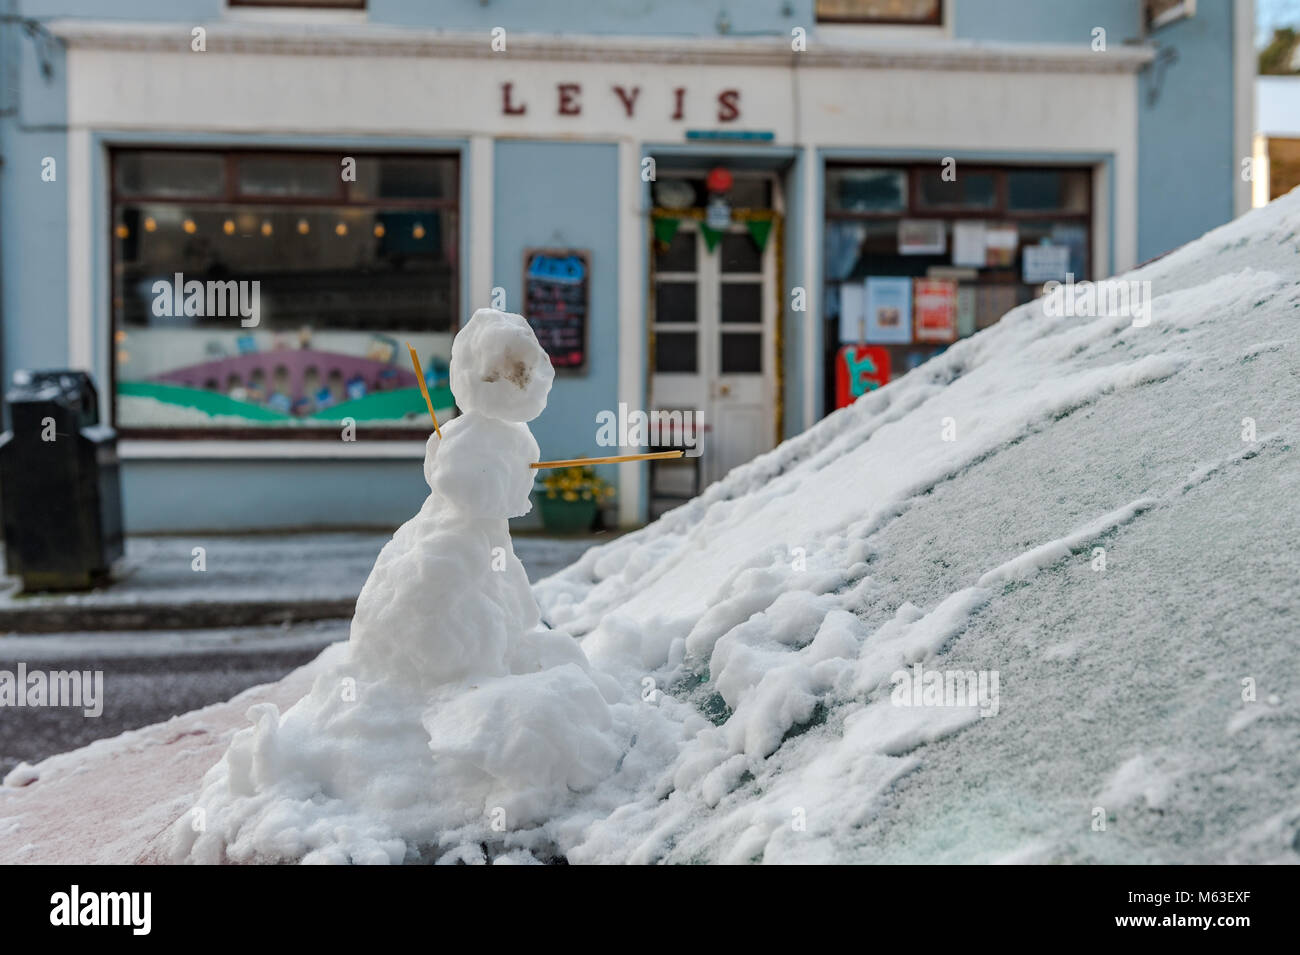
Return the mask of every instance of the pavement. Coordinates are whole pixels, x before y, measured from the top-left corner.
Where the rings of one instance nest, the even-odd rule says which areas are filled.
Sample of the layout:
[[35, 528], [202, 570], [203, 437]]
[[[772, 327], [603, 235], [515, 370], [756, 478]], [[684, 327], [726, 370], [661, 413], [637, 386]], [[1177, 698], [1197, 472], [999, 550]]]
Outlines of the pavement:
[[[274, 682], [315, 657], [327, 645], [347, 638], [353, 606], [377, 555], [391, 534], [350, 532], [235, 536], [131, 537], [111, 585], [85, 593], [17, 595], [18, 581], [8, 578], [0, 595], [0, 671], [91, 671], [103, 674], [103, 712], [89, 717], [81, 709], [53, 706], [0, 707], [0, 780], [21, 761], [31, 762], [226, 700], [251, 687]], [[532, 582], [566, 567], [591, 546], [611, 538], [609, 534], [564, 539], [516, 533], [513, 546]], [[203, 547], [206, 570], [195, 570], [194, 547]]]
[[[267, 535], [214, 535], [129, 537], [112, 584], [89, 592], [18, 594], [18, 580], [7, 577], [0, 591], [0, 633], [62, 633], [92, 631], [171, 630], [268, 626], [351, 617], [356, 599], [378, 553], [391, 533], [344, 532]], [[520, 533], [513, 536], [514, 548], [533, 582], [564, 568], [592, 545], [613, 538], [611, 533], [570, 538], [547, 537]]]

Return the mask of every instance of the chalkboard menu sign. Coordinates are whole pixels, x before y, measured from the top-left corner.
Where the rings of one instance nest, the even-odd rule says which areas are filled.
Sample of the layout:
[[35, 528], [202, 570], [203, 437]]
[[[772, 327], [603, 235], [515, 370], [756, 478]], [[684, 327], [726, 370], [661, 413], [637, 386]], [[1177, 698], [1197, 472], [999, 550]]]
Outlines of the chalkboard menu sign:
[[589, 297], [589, 253], [584, 250], [560, 249], [534, 249], [524, 251], [524, 298], [523, 313], [557, 370], [580, 370], [586, 365], [587, 328]]

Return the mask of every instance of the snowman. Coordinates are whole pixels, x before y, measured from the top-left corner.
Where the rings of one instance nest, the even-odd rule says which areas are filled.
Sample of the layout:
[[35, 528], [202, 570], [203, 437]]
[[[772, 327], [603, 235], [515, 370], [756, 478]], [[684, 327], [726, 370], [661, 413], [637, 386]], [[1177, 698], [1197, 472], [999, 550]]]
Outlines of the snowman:
[[[538, 447], [526, 424], [543, 411], [555, 373], [526, 320], [518, 315], [480, 308], [454, 338], [450, 363], [451, 388], [463, 413], [429, 438], [423, 467], [431, 495], [382, 550], [358, 600], [348, 643], [326, 650], [311, 692], [282, 715], [270, 702], [249, 708], [250, 726], [235, 735], [225, 756], [208, 774], [194, 811], [176, 824], [173, 857], [197, 861], [260, 861], [288, 857], [314, 862], [401, 862], [455, 830], [474, 838], [537, 824], [580, 791], [594, 787], [613, 772], [628, 741], [611, 714], [621, 695], [615, 680], [594, 670], [572, 636], [543, 627], [524, 569], [513, 552], [507, 520], [527, 514]], [[198, 809], [206, 823], [201, 831], [186, 823]]]

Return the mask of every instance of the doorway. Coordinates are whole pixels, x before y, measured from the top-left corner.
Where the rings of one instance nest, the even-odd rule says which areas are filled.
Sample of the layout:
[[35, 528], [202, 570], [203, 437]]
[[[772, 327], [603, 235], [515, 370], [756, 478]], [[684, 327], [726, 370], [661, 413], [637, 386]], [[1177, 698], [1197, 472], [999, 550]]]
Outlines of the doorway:
[[[779, 211], [771, 207], [735, 209], [728, 225], [710, 229], [705, 208], [656, 210], [650, 319], [650, 405], [656, 411], [694, 411], [700, 434], [698, 461], [692, 461], [694, 489], [663, 485], [665, 468], [654, 469], [650, 496], [690, 497], [737, 466], [774, 447], [777, 435], [776, 398], [778, 383], [776, 344]], [[675, 221], [670, 239], [661, 223], [668, 218]], [[772, 180], [764, 193], [770, 196], [776, 185]]]

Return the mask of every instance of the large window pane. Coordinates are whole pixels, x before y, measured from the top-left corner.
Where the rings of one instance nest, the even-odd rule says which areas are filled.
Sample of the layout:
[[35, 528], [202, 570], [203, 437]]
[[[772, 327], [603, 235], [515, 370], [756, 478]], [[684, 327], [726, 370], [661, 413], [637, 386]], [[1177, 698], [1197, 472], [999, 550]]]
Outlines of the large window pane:
[[355, 199], [456, 199], [457, 177], [456, 161], [450, 158], [428, 157], [409, 158], [399, 157], [357, 157], [355, 182], [349, 183], [351, 197]]
[[218, 197], [224, 192], [224, 162], [220, 155], [171, 151], [143, 151], [120, 155], [114, 165], [114, 183], [119, 195], [163, 197]]
[[[408, 340], [419, 351], [436, 409], [449, 414], [454, 405], [447, 382], [447, 361], [457, 314], [457, 214], [454, 206], [325, 203], [232, 201], [228, 198], [216, 202], [119, 199], [114, 208], [114, 352], [117, 384], [116, 421], [120, 428], [337, 428], [341, 418], [352, 417], [363, 430], [366, 426], [428, 428], [428, 415], [405, 345]], [[241, 163], [244, 172], [290, 186], [278, 195], [309, 191], [319, 169], [338, 166], [333, 156], [307, 155], [300, 170], [286, 169], [280, 156], [270, 165]], [[115, 156], [117, 164], [135, 158], [128, 154]]]
[[1007, 175], [1007, 208], [1013, 211], [1058, 211], [1074, 213], [1086, 212], [1088, 205], [1089, 176], [1084, 170], [1010, 170]]
[[834, 211], [875, 213], [904, 211], [907, 201], [907, 174], [904, 170], [888, 169], [849, 169], [829, 167], [826, 172], [826, 191], [829, 208]]
[[274, 197], [341, 198], [343, 167], [341, 157], [241, 157], [238, 162], [238, 192], [248, 196]]
[[995, 208], [998, 202], [995, 174], [991, 172], [963, 171], [959, 169], [955, 178], [945, 180], [941, 167], [937, 166], [919, 172], [919, 204], [921, 208], [944, 209], [985, 210]]

